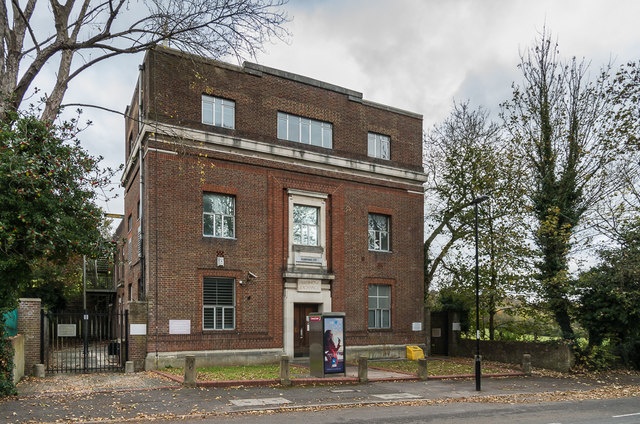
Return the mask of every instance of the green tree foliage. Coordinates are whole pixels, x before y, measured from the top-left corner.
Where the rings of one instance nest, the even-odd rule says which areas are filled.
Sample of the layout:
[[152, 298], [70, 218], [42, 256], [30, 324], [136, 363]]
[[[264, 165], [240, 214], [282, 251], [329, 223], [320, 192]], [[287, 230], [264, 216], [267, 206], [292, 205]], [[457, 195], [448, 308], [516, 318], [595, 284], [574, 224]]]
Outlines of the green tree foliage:
[[474, 242], [474, 210], [472, 206], [473, 199], [484, 194], [491, 196], [491, 201], [479, 205], [479, 224], [481, 268], [481, 283], [483, 294], [483, 310], [489, 314], [491, 330], [496, 309], [508, 291], [523, 290], [523, 283], [530, 272], [531, 257], [526, 238], [530, 231], [526, 223], [527, 203], [522, 201], [524, 191], [521, 167], [516, 157], [507, 150], [499, 127], [490, 121], [485, 110], [471, 110], [467, 104], [456, 105], [450, 117], [428, 134], [425, 149], [427, 153], [425, 163], [430, 179], [427, 186], [428, 222], [431, 231], [425, 243], [425, 290], [429, 289], [439, 269], [444, 270], [438, 279], [441, 288], [448, 288], [471, 295], [474, 291], [474, 256], [471, 248]]
[[15, 394], [15, 387], [13, 383], [13, 352], [12, 345], [6, 336], [4, 327], [0, 321], [0, 397]]
[[513, 84], [513, 99], [503, 105], [503, 118], [511, 136], [512, 151], [527, 162], [529, 195], [536, 223], [535, 240], [540, 256], [537, 266], [541, 292], [561, 329], [565, 339], [574, 339], [569, 312], [571, 304], [568, 296], [572, 284], [568, 274], [569, 255], [576, 244], [579, 226], [589, 223], [590, 214], [600, 203], [622, 189], [619, 168], [629, 164], [627, 159], [629, 135], [633, 128], [614, 118], [625, 115], [627, 107], [609, 67], [603, 69], [595, 80], [590, 80], [588, 64], [574, 59], [565, 64], [560, 62], [556, 45], [545, 31], [536, 44], [523, 55], [519, 66], [523, 76], [522, 86]]
[[82, 274], [82, 258], [78, 256], [74, 256], [64, 263], [59, 263], [43, 259], [35, 260], [33, 264], [31, 278], [29, 282], [20, 286], [20, 296], [28, 298], [40, 298], [42, 302], [42, 306], [49, 310], [56, 310], [60, 311], [66, 309], [70, 301], [81, 299], [83, 285]]
[[499, 128], [488, 121], [486, 110], [471, 110], [468, 103], [455, 104], [451, 115], [425, 135], [424, 143], [425, 147], [424, 165], [428, 176], [425, 192], [427, 215], [427, 233], [424, 245], [425, 293], [429, 293], [431, 285], [446, 257], [456, 242], [471, 234], [473, 219], [472, 201], [477, 197], [488, 192], [493, 186], [493, 169], [496, 164], [484, 159], [487, 151], [491, 151], [499, 133]]
[[104, 215], [95, 202], [99, 192], [105, 191], [113, 171], [99, 169], [99, 158], [92, 157], [83, 150], [75, 137], [78, 129], [75, 121], [58, 126], [40, 121], [32, 116], [20, 116], [12, 113], [12, 119], [0, 123], [0, 249], [0, 313], [16, 307], [20, 288], [29, 286], [37, 276], [33, 271], [45, 262], [59, 265], [66, 264], [71, 255], [97, 256], [112, 248], [110, 243], [103, 238], [100, 230]]
[[589, 338], [589, 351], [595, 351], [607, 344], [613, 353], [622, 358], [626, 365], [630, 364], [640, 369], [640, 313], [640, 220], [632, 226], [626, 228], [624, 240], [619, 247], [602, 251], [600, 255], [602, 260], [601, 264], [582, 274], [579, 279], [579, 306], [577, 312], [578, 320], [587, 331]]

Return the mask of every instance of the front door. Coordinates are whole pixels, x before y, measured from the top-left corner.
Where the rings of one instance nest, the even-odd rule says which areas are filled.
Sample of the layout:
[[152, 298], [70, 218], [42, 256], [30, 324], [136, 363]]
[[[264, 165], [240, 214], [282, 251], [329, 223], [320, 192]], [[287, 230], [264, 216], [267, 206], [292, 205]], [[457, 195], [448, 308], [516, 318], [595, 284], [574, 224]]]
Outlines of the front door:
[[309, 357], [309, 334], [307, 324], [307, 318], [309, 314], [318, 312], [318, 304], [300, 304], [296, 303], [294, 306], [294, 357]]

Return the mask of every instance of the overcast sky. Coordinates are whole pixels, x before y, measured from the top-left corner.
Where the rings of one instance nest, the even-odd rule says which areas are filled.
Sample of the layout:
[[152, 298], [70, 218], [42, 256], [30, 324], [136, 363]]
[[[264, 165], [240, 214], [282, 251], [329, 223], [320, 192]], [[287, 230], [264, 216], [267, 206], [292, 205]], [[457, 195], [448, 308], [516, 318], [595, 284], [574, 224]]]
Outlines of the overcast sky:
[[[276, 41], [265, 46], [265, 51], [254, 60], [261, 64], [299, 74], [362, 92], [365, 99], [423, 114], [425, 130], [448, 116], [453, 100], [470, 102], [497, 112], [500, 103], [510, 98], [512, 82], [521, 79], [517, 69], [519, 53], [531, 45], [545, 25], [557, 39], [562, 58], [584, 57], [591, 61], [593, 71], [611, 59], [617, 64], [640, 59], [639, 0], [594, 0], [550, 1], [535, 0], [291, 0], [286, 9], [292, 20], [288, 25], [291, 35], [288, 43]], [[130, 101], [142, 55], [117, 58], [92, 69], [73, 81], [65, 102], [91, 103], [122, 111]], [[83, 117], [93, 121], [95, 125], [80, 135], [83, 145], [91, 154], [104, 156], [104, 164], [115, 168], [124, 161], [124, 124], [121, 116], [86, 108]], [[123, 213], [123, 201], [122, 196], [105, 204], [108, 212]]]

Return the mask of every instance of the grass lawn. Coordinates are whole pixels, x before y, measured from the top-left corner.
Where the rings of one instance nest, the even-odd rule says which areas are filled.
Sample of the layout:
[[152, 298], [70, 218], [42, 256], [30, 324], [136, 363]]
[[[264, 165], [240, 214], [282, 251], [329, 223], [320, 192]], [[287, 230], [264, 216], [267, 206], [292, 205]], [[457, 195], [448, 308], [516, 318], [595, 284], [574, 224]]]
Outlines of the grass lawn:
[[[265, 365], [230, 366], [218, 367], [202, 367], [197, 369], [196, 381], [215, 381], [246, 380], [279, 379], [279, 364]], [[474, 373], [474, 361], [462, 362], [436, 359], [428, 361], [427, 369], [430, 376], [470, 374]], [[417, 374], [417, 361], [400, 360], [369, 361], [368, 366], [411, 374]], [[291, 365], [290, 370], [291, 378], [307, 377], [309, 373], [308, 368]], [[495, 373], [506, 372], [501, 368], [488, 366], [483, 363], [482, 373]], [[166, 367], [162, 371], [179, 376], [184, 376], [183, 368]]]
[[[448, 360], [439, 360], [429, 360], [427, 364], [427, 371], [429, 376], [472, 374], [475, 372], [473, 360], [467, 363], [456, 362]], [[417, 374], [418, 361], [396, 360], [391, 361], [369, 361], [368, 366], [395, 371], [411, 374]], [[501, 373], [506, 371], [504, 369], [482, 365], [482, 373]]]
[[[197, 368], [196, 381], [218, 381], [241, 380], [278, 379], [279, 379], [279, 364], [266, 365], [229, 366], [221, 367], [207, 367]], [[290, 365], [290, 371], [291, 377], [294, 378], [301, 374], [308, 375], [308, 369], [301, 367]], [[184, 372], [183, 368], [179, 368], [167, 367], [161, 371], [180, 376], [184, 376]]]

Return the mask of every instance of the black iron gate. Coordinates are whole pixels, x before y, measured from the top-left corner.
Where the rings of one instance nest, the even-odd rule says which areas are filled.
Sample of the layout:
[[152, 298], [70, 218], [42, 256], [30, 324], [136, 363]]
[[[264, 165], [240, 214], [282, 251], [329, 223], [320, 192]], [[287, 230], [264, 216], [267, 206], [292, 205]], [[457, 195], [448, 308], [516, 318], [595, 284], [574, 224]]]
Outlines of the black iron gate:
[[128, 311], [118, 313], [108, 312], [66, 312], [54, 313], [41, 310], [41, 361], [45, 366], [47, 373], [77, 373], [118, 371], [122, 370], [128, 358]]

